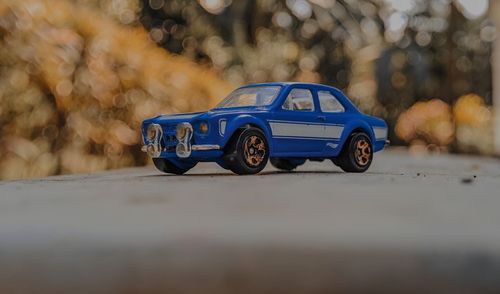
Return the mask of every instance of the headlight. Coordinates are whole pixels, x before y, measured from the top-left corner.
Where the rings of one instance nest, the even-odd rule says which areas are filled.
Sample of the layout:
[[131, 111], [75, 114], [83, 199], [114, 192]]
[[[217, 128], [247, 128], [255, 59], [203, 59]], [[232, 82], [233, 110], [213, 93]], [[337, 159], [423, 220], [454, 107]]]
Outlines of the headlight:
[[179, 141], [182, 141], [185, 137], [188, 131], [189, 130], [192, 134], [192, 128], [191, 124], [187, 123], [179, 123], [176, 127], [176, 136]]
[[207, 122], [201, 122], [199, 125], [199, 131], [201, 134], [205, 134], [209, 131], [208, 130], [209, 127]]
[[150, 124], [147, 129], [147, 137], [148, 141], [153, 141], [155, 139], [157, 132], [157, 126], [156, 128], [155, 124]]
[[182, 158], [186, 158], [190, 156], [191, 152], [191, 145], [190, 141], [193, 134], [193, 129], [191, 124], [187, 122], [182, 122], [184, 123], [179, 123], [176, 127], [176, 135], [179, 142], [176, 147], [176, 153], [178, 157]]

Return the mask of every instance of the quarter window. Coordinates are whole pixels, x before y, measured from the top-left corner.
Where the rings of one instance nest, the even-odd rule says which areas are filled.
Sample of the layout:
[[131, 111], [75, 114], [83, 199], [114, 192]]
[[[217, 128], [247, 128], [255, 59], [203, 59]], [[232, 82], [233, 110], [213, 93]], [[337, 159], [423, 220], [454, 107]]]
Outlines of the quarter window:
[[313, 97], [311, 91], [304, 89], [292, 89], [284, 103], [282, 108], [287, 110], [308, 111], [314, 111], [314, 106]]
[[338, 101], [336, 97], [331, 94], [330, 92], [324, 91], [318, 91], [318, 96], [320, 104], [321, 110], [324, 112], [338, 113], [345, 112], [345, 109], [342, 104]]

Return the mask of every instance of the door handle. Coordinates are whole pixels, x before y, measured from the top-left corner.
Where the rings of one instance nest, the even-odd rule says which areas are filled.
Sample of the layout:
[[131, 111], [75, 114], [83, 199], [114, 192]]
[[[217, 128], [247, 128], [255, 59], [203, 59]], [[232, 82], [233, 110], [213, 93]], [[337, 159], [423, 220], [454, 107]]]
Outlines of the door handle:
[[317, 119], [321, 121], [326, 121], [326, 116], [318, 116]]

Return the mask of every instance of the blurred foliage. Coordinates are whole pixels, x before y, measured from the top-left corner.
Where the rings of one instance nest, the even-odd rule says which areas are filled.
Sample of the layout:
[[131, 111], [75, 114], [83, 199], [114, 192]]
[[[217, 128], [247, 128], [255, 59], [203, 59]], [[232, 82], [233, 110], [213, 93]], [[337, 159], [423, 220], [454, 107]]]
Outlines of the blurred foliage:
[[395, 131], [399, 137], [406, 141], [415, 145], [421, 145], [425, 142], [439, 148], [446, 148], [452, 142], [454, 134], [453, 117], [451, 107], [440, 99], [434, 99], [424, 102], [418, 102], [411, 107], [406, 111], [402, 113], [398, 120]]
[[482, 98], [477, 95], [471, 94], [460, 97], [455, 104], [453, 108], [453, 112], [456, 126], [456, 140], [457, 150], [461, 152], [474, 153], [491, 154], [493, 151], [493, 120], [491, 107], [487, 106]]
[[185, 58], [171, 55], [151, 42], [146, 31], [141, 26], [125, 26], [118, 22], [133, 23], [137, 16], [139, 5], [134, 1], [113, 1], [119, 7], [108, 10], [107, 1], [38, 1], [5, 1], [0, 2], [0, 177], [5, 179], [46, 176], [52, 174], [86, 172], [146, 163], [146, 157], [139, 151], [140, 134], [138, 130], [142, 120], [162, 112], [166, 113], [206, 109], [232, 88], [207, 69], [201, 68]]
[[460, 97], [452, 107], [440, 99], [434, 99], [424, 102], [417, 102], [406, 111], [401, 114], [396, 125], [395, 131], [398, 136], [414, 147], [413, 150], [418, 152], [435, 151], [447, 151], [450, 145], [455, 141], [455, 148], [459, 151], [469, 153], [477, 153], [490, 154], [493, 150], [493, 144], [492, 115], [490, 107], [486, 105], [483, 99], [477, 95], [471, 94]]
[[119, 167], [145, 164], [147, 160], [139, 150], [139, 124], [143, 119], [157, 114], [207, 109], [224, 96], [234, 86], [252, 82], [296, 80], [327, 83], [343, 89], [363, 111], [386, 118], [390, 125], [390, 139], [394, 142], [436, 146], [440, 150], [489, 153], [491, 139], [489, 106], [491, 102], [491, 43], [496, 37], [496, 29], [487, 18], [488, 0], [186, 0], [0, 0], [0, 178], [23, 178], [63, 173], [86, 172]]

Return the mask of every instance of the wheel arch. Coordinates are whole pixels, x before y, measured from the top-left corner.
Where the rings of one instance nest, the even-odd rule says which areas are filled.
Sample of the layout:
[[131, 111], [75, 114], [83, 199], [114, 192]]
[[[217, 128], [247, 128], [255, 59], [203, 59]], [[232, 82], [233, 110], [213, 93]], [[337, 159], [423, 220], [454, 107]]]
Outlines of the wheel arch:
[[221, 148], [225, 149], [227, 145], [241, 129], [242, 130], [253, 127], [260, 129], [264, 134], [268, 143], [270, 149], [272, 150], [272, 144], [270, 127], [265, 123], [261, 120], [253, 116], [249, 115], [241, 115], [229, 121], [227, 125], [225, 130], [224, 137], [221, 143]]
[[375, 142], [375, 139], [374, 135], [373, 130], [367, 122], [361, 120], [357, 120], [349, 123], [345, 126], [341, 137], [340, 144], [341, 148], [339, 148], [339, 150], [343, 149], [344, 146], [348, 139], [353, 133], [360, 132], [366, 133], [369, 137], [372, 143], [372, 146]]

